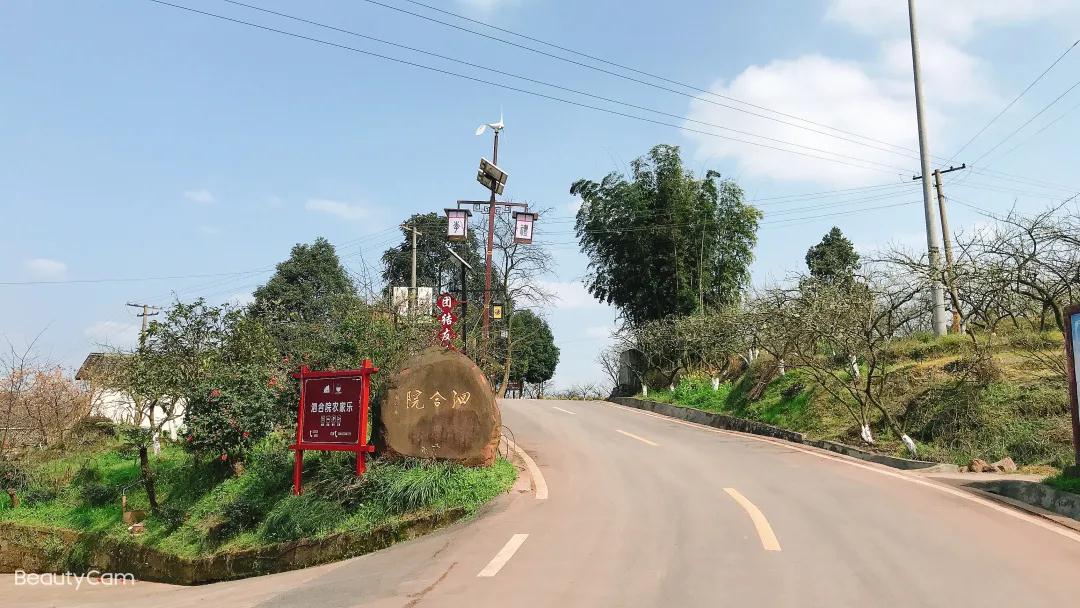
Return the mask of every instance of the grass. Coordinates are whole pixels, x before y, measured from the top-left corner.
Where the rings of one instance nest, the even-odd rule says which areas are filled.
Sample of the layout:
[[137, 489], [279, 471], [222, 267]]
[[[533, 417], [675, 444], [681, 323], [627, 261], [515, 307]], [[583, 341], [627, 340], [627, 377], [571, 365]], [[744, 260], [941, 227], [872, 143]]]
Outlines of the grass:
[[1044, 480], [1045, 483], [1059, 490], [1080, 494], [1080, 478], [1074, 477], [1065, 477], [1062, 473], [1054, 476], [1049, 477]]
[[[1071, 439], [1065, 386], [1047, 370], [1037, 367], [1028, 352], [1032, 344], [1052, 355], [1061, 349], [1060, 333], [1013, 332], [994, 338], [993, 365], [980, 375], [969, 377], [963, 375], [963, 367], [973, 354], [973, 344], [968, 336], [950, 335], [940, 338], [920, 333], [890, 345], [892, 379], [885, 401], [890, 411], [916, 443], [921, 459], [966, 465], [976, 457], [992, 462], [1008, 456], [1026, 470], [1054, 471], [1071, 462]], [[882, 422], [880, 414], [872, 412], [875, 446], [869, 447], [860, 442], [857, 423], [843, 407], [823, 391], [814, 389], [813, 379], [801, 369], [789, 369], [786, 375], [773, 378], [756, 399], [749, 398], [761, 374], [772, 365], [769, 361], [760, 360], [738, 377], [714, 390], [708, 375], [686, 374], [673, 389], [649, 389], [649, 399], [735, 416], [794, 430], [816, 438], [837, 440], [897, 456], [908, 456], [899, 438]]]
[[459, 508], [471, 513], [512, 486], [518, 472], [510, 462], [500, 458], [491, 468], [471, 468], [429, 460], [371, 461], [367, 473], [359, 479], [352, 474], [353, 459], [338, 453], [309, 453], [305, 459], [305, 493], [299, 497], [291, 494], [292, 455], [283, 436], [270, 436], [254, 449], [241, 476], [233, 476], [224, 462], [200, 460], [177, 445], [165, 445], [160, 456], [151, 458], [161, 510], [145, 520], [145, 533], [132, 538], [121, 521], [120, 495], [127, 494], [130, 508], [150, 511], [136, 459], [115, 442], [74, 453], [38, 454], [28, 466], [38, 484], [59, 490], [25, 498], [21, 507], [11, 510], [6, 494], [0, 494], [0, 520], [91, 532], [146, 545], [183, 557], [197, 557], [220, 551], [239, 550], [303, 538], [320, 538], [338, 532], [362, 532], [416, 513], [436, 513]]

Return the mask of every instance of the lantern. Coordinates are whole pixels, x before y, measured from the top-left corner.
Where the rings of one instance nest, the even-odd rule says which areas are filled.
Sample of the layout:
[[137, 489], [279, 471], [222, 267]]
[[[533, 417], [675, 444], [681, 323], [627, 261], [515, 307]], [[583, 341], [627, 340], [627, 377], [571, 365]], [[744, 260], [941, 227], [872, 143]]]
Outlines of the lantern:
[[447, 238], [451, 241], [465, 241], [467, 237], [468, 218], [472, 215], [470, 211], [464, 209], [448, 208], [445, 210], [448, 221], [447, 228]]
[[532, 243], [534, 223], [538, 216], [536, 213], [526, 211], [524, 212], [514, 212], [513, 217], [515, 221], [514, 238], [514, 243], [528, 244]]

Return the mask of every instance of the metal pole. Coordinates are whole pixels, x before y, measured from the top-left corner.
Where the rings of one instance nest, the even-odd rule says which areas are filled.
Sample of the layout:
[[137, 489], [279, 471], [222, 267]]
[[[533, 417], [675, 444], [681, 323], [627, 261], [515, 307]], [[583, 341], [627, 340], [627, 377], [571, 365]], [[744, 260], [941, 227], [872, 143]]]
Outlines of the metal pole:
[[[932, 323], [935, 335], [942, 336], [946, 333], [944, 294], [940, 270], [940, 248], [937, 241], [938, 225], [929, 180], [923, 178], [922, 183], [925, 222], [931, 279], [931, 294], [933, 306]], [[914, 0], [908, 0], [909, 21], [919, 142], [921, 171], [923, 176], [930, 176], [929, 147], [924, 117], [919, 51]]]
[[[496, 196], [495, 190], [497, 186], [493, 183], [489, 205], [488, 222], [488, 229], [485, 260], [486, 261], [485, 276], [484, 309], [482, 315], [482, 334], [483, 342], [482, 353], [487, 354], [490, 336], [490, 318], [493, 248], [493, 234], [495, 226]], [[499, 129], [494, 129], [494, 143], [492, 164], [498, 165], [498, 155]]]
[[[467, 276], [466, 264], [463, 261], [460, 265], [461, 271], [462, 312], [462, 321], [461, 325], [462, 333], [462, 354], [468, 355], [467, 329], [468, 325], [468, 299]], [[467, 243], [462, 243], [463, 255], [467, 255]]]

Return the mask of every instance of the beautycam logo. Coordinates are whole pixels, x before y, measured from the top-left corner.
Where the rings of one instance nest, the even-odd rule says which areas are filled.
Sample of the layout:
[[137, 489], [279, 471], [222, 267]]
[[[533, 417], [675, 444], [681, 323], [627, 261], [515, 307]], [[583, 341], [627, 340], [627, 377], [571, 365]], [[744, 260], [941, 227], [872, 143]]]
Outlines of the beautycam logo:
[[90, 586], [101, 586], [106, 587], [135, 585], [136, 579], [132, 573], [104, 573], [92, 569], [82, 575], [70, 572], [60, 573], [28, 573], [22, 570], [16, 570], [14, 582], [15, 586], [74, 586], [78, 591], [84, 583]]

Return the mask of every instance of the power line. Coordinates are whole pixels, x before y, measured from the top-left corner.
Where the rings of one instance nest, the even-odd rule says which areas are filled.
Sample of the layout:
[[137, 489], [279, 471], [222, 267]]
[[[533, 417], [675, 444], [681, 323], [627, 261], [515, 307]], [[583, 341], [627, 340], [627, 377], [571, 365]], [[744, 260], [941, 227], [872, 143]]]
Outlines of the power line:
[[[693, 85], [580, 51], [538, 38], [414, 0], [404, 0], [410, 3], [440, 13], [541, 44], [595, 61], [702, 93], [803, 122], [902, 150], [911, 153], [912, 151], [902, 146], [874, 138], [764, 106], [759, 105]], [[489, 38], [502, 43], [514, 45], [512, 42], [490, 36], [396, 7], [372, 0], [365, 0], [369, 3], [467, 32], [479, 36]], [[542, 53], [528, 47], [518, 46], [527, 50]], [[558, 60], [569, 61], [564, 58], [555, 56]], [[738, 108], [731, 108], [737, 111], [746, 111]], [[590, 69], [597, 69], [592, 66], [584, 65]], [[769, 117], [762, 117], [771, 120], [777, 120]], [[805, 128], [799, 125], [791, 125], [800, 128]]]
[[[914, 158], [910, 152], [903, 153], [801, 125], [707, 99], [681, 91], [600, 68], [497, 37], [489, 35], [397, 7], [372, 0], [364, 0], [372, 4], [519, 48], [581, 67], [700, 101], [776, 122], [888, 153]], [[451, 61], [525, 80], [601, 99], [606, 98], [494, 69], [420, 49], [388, 41], [342, 28], [244, 3], [237, 0], [222, 0], [225, 2], [344, 33]], [[786, 116], [793, 116], [688, 85], [681, 85], [715, 96], [731, 100]], [[902, 149], [898, 146], [824, 125], [830, 129]], [[801, 118], [793, 117], [812, 124], [821, 124]], [[634, 105], [624, 102], [610, 100], [623, 105]], [[649, 112], [657, 111], [645, 108]]]
[[1077, 81], [1052, 101], [1044, 106], [1030, 118], [988, 150], [978, 157], [972, 164], [976, 164], [1018, 133], [1047, 110], [1054, 105], [1080, 85], [1080, 81]]
[[[560, 103], [612, 114], [616, 116], [663, 126], [669, 126], [679, 130], [728, 140], [737, 143], [789, 153], [804, 157], [837, 163], [865, 170], [894, 174], [878, 168], [820, 156], [806, 152], [802, 152], [738, 138], [653, 119], [638, 116], [628, 113], [583, 103], [560, 97], [471, 76], [462, 73], [417, 63], [409, 60], [355, 48], [356, 47], [302, 35], [295, 32], [244, 21], [240, 19], [196, 9], [162, 0], [147, 0], [147, 1], [177, 9], [216, 18], [224, 21], [273, 32], [281, 35], [326, 45], [339, 49], [374, 57], [392, 62], [435, 72], [444, 75], [498, 87], [505, 90], [548, 99]], [[825, 152], [837, 156], [843, 156], [835, 152]], [[858, 159], [862, 162], [874, 162]], [[786, 144], [794, 146], [799, 144]]]
[[[591, 93], [578, 89], [474, 63], [469, 61], [414, 47], [312, 20], [248, 4], [234, 0], [222, 0], [225, 2], [357, 37], [481, 70], [583, 96], [634, 109], [763, 140], [830, 155], [849, 160], [904, 172], [904, 168], [837, 152], [729, 127], [720, 124], [704, 121], [610, 97]], [[203, 14], [284, 33], [270, 28], [157, 0], [149, 0], [157, 3], [184, 9]], [[451, 74], [457, 76], [474, 79], [465, 75]], [[743, 142], [758, 146], [757, 142]], [[867, 145], [860, 142], [851, 142], [862, 145]]]
[[961, 153], [984, 132], [998, 119], [1004, 114], [1037, 83], [1080, 43], [1080, 39], [1075, 41], [1062, 53], [1042, 72], [1000, 111], [992, 118], [974, 135], [952, 155], [947, 164], [951, 164], [954, 159]]

